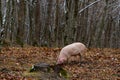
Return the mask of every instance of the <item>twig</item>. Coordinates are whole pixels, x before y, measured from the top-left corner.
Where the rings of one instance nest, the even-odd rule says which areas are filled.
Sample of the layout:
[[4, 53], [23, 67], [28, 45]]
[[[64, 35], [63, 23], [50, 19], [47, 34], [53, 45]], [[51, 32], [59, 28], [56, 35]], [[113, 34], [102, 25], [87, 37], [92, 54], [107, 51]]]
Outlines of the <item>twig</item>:
[[90, 4], [84, 8], [79, 11], [79, 13], [80, 13], [94, 4], [102, 0], [98, 0]]

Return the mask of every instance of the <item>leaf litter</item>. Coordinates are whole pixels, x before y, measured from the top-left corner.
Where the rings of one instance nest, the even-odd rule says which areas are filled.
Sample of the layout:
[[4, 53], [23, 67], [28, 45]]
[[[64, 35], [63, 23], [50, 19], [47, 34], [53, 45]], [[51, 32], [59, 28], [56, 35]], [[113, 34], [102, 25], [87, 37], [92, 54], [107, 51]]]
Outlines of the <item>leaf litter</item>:
[[37, 75], [41, 73], [34, 74], [38, 76], [33, 76], [33, 73], [28, 76], [24, 75], [25, 72], [28, 72], [33, 65], [40, 62], [44, 62], [51, 65], [55, 64], [57, 60], [57, 58], [61, 49], [62, 48], [55, 48], [37, 47], [23, 47], [25, 48], [17, 47], [3, 47], [0, 53], [0, 80], [55, 80], [55, 78], [58, 78], [58, 79], [59, 80], [97, 80], [119, 80], [120, 78], [120, 49], [116, 49], [106, 48], [103, 49], [99, 48], [91, 48], [82, 56], [83, 58], [81, 62], [79, 63], [74, 63], [70, 62], [67, 64], [62, 66], [63, 69], [69, 74], [68, 78], [59, 78], [58, 77], [56, 74], [52, 73], [49, 74], [47, 73], [39, 75]]

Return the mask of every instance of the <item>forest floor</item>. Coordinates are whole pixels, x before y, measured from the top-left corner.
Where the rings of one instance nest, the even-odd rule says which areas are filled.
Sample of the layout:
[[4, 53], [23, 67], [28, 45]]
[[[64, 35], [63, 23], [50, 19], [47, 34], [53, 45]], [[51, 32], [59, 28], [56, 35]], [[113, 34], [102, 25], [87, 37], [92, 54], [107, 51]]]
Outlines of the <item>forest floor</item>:
[[[27, 47], [23, 48], [17, 47], [7, 47], [2, 49], [0, 53], [0, 80], [55, 80], [51, 78], [55, 77], [52, 74], [48, 77], [45, 76], [49, 74], [46, 73], [46, 75], [44, 74], [42, 74], [42, 76], [38, 73], [38, 74], [31, 73], [29, 74], [28, 72], [32, 66], [33, 65], [40, 62], [44, 62], [50, 64], [55, 64], [56, 62], [57, 56], [58, 56], [61, 49], [57, 48], [49, 48], [31, 47]], [[65, 71], [66, 70], [69, 75], [68, 78], [64, 79], [64, 80], [68, 79], [66, 80], [120, 80], [120, 49], [112, 49], [106, 48], [102, 49], [98, 48], [92, 48], [88, 50], [83, 57], [83, 62], [82, 60], [81, 64], [67, 64], [62, 67]], [[45, 79], [41, 77], [47, 77]], [[62, 77], [61, 79], [58, 80], [62, 80]]]

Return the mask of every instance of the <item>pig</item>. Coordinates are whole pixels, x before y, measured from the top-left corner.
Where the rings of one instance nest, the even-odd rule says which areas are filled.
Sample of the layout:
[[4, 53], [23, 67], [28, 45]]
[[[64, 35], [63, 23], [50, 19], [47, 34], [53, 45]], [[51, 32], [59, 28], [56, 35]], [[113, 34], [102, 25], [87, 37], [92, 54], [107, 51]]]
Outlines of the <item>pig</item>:
[[62, 48], [59, 55], [57, 60], [57, 64], [63, 64], [69, 61], [67, 60], [73, 56], [75, 56], [79, 55], [81, 59], [81, 54], [84, 54], [87, 50], [86, 46], [82, 43], [78, 42], [77, 42], [70, 44]]

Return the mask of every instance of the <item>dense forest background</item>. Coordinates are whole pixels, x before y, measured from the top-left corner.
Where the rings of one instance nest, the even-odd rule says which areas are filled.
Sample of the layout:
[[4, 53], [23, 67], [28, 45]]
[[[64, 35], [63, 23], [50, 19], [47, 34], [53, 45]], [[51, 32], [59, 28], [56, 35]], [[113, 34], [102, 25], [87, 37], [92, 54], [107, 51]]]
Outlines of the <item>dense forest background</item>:
[[28, 45], [37, 46], [58, 47], [62, 47], [67, 44], [78, 41], [83, 43], [89, 47], [97, 47], [106, 48], [104, 47], [111, 48], [120, 48], [120, 0], [0, 0], [0, 45], [3, 46], [5, 45], [10, 46], [16, 46], [18, 45], [23, 46]]

